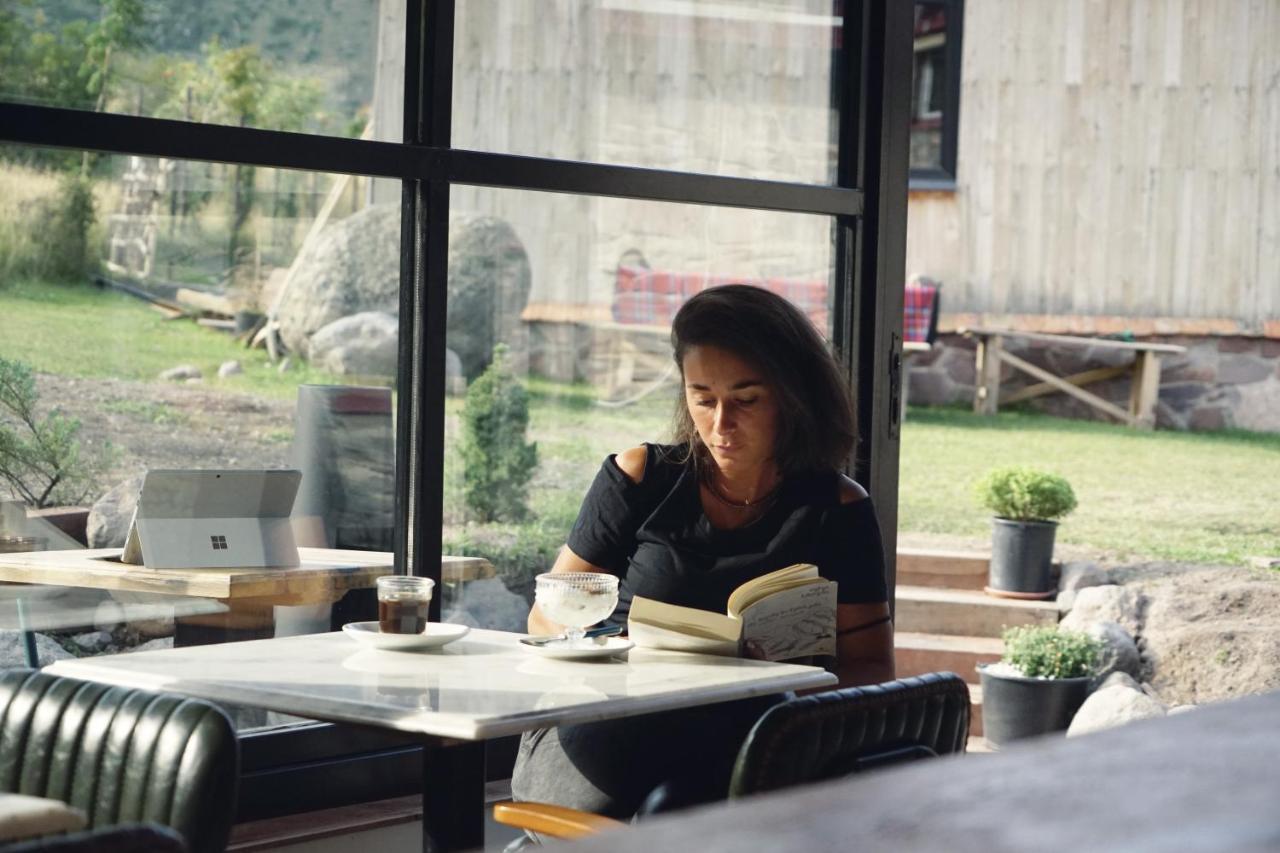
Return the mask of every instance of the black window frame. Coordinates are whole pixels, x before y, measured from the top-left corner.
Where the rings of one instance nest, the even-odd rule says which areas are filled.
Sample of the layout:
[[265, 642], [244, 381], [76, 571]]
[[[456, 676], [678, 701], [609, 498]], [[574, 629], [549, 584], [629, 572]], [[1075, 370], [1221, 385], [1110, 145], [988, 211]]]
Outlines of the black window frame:
[[[439, 554], [443, 510], [444, 388], [449, 189], [456, 184], [827, 215], [834, 220], [833, 342], [855, 390], [861, 441], [847, 468], [875, 497], [889, 560], [885, 568], [892, 601], [895, 573], [902, 289], [906, 226], [907, 150], [911, 73], [912, 6], [892, 0], [833, 0], [833, 14], [843, 22], [832, 76], [837, 158], [835, 184], [819, 185], [671, 171], [456, 149], [450, 146], [455, 0], [410, 0], [407, 5], [403, 142], [392, 143], [74, 110], [0, 101], [0, 141], [7, 143], [400, 179], [403, 185], [399, 360], [397, 426], [396, 491], [395, 567], [440, 581], [440, 560], [414, 560], [415, 553]], [[242, 734], [241, 821], [411, 793], [421, 788], [421, 765], [413, 741], [398, 735], [350, 726], [318, 723]], [[511, 749], [510, 742], [493, 744], [493, 773], [500, 774]], [[432, 601], [432, 619], [439, 618], [440, 598]]]
[[[931, 190], [952, 191], [956, 190], [958, 137], [961, 95], [962, 54], [964, 27], [964, 0], [917, 0], [916, 5], [945, 6], [946, 32], [944, 47], [945, 84], [941, 122], [940, 166], [934, 167], [909, 167], [909, 186], [911, 190]], [[912, 96], [914, 98], [915, 79], [912, 73]], [[913, 70], [914, 66], [914, 48], [913, 44]]]

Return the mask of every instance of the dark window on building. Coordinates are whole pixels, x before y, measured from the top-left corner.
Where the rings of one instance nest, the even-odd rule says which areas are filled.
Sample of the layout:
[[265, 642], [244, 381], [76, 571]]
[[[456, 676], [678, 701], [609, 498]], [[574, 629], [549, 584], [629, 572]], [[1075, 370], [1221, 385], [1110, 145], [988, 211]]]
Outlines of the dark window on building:
[[943, 0], [915, 3], [912, 100], [910, 118], [910, 175], [912, 188], [943, 188], [953, 184], [956, 176], [956, 154], [959, 117], [961, 44], [962, 38], [963, 0]]

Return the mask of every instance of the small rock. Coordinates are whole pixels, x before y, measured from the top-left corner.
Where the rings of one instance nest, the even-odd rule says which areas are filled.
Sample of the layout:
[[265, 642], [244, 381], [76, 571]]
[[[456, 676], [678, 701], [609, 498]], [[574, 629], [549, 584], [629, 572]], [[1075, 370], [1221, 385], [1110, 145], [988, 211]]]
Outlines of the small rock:
[[1145, 606], [1145, 596], [1137, 591], [1115, 584], [1108, 584], [1080, 589], [1076, 594], [1072, 609], [1060, 622], [1061, 627], [1072, 630], [1085, 631], [1095, 622], [1115, 622], [1132, 635], [1139, 634], [1142, 612]]
[[202, 384], [204, 380], [202, 377], [192, 377], [185, 380], [184, 384], [195, 385]]
[[130, 652], [145, 651], [160, 649], [168, 649], [173, 648], [173, 637], [160, 637], [141, 644], [129, 650]]
[[243, 369], [241, 363], [236, 360], [230, 360], [225, 362], [219, 367], [218, 374], [218, 378], [227, 378], [231, 376], [243, 374]]
[[1058, 582], [1059, 593], [1056, 599], [1061, 613], [1065, 613], [1071, 610], [1076, 595], [1080, 589], [1114, 583], [1110, 571], [1091, 561], [1069, 562], [1061, 566]]
[[1115, 671], [1104, 677], [1100, 684], [1095, 689], [1095, 691], [1104, 689], [1115, 686], [1123, 686], [1135, 690], [1141, 690], [1141, 685], [1134, 677], [1123, 671]]
[[1170, 716], [1190, 712], [1198, 709], [1199, 705], [1189, 704], [1171, 706], [1167, 711], [1167, 715]]
[[1118, 684], [1094, 692], [1086, 700], [1073, 719], [1067, 733], [1070, 737], [1115, 727], [1137, 720], [1166, 716], [1165, 706], [1142, 691]]
[[1141, 658], [1133, 638], [1120, 625], [1113, 622], [1095, 622], [1086, 629], [1086, 633], [1103, 643], [1102, 666], [1098, 675], [1103, 678], [1113, 672], [1122, 672], [1135, 677], [1139, 676], [1141, 669]]
[[159, 378], [164, 380], [179, 381], [202, 378], [203, 374], [197, 366], [189, 364], [184, 364], [173, 367], [160, 373]]
[[92, 653], [100, 653], [110, 647], [112, 643], [112, 636], [109, 631], [99, 630], [76, 635], [73, 638], [74, 642], [83, 649]]

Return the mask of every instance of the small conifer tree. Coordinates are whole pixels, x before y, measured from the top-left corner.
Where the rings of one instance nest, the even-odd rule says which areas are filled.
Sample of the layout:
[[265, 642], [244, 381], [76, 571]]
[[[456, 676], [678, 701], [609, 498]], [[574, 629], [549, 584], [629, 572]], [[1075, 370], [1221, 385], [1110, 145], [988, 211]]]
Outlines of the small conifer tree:
[[463, 461], [464, 499], [469, 510], [480, 521], [524, 521], [528, 516], [527, 498], [528, 484], [537, 466], [537, 444], [526, 442], [529, 418], [527, 390], [511, 370], [507, 358], [507, 346], [500, 344], [495, 347], [493, 361], [468, 388], [462, 417], [463, 425], [461, 453]]

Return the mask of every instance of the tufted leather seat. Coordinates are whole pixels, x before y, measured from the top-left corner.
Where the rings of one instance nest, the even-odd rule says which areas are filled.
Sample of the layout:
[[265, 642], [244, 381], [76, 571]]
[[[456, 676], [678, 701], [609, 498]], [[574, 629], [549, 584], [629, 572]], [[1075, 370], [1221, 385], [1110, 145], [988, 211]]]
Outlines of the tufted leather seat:
[[[769, 708], [754, 725], [739, 751], [727, 794], [731, 798], [840, 777], [890, 764], [966, 751], [971, 707], [968, 685], [954, 673], [938, 672], [867, 686], [850, 688], [797, 697]], [[554, 838], [576, 838], [625, 825], [617, 820], [548, 804], [516, 802], [496, 804], [493, 817], [499, 822]], [[636, 817], [688, 807], [707, 801], [704, 779], [672, 779], [658, 786], [643, 803]]]
[[225, 850], [234, 819], [239, 759], [235, 730], [224, 712], [208, 702], [172, 695], [92, 683], [22, 669], [0, 672], [0, 790], [62, 800], [85, 812], [91, 829], [125, 824], [154, 822], [176, 829], [193, 853]]
[[754, 726], [740, 750], [730, 785], [730, 798], [843, 776], [887, 764], [966, 751], [971, 703], [967, 684], [954, 673], [930, 673], [881, 684], [850, 688], [799, 697], [770, 708]]

